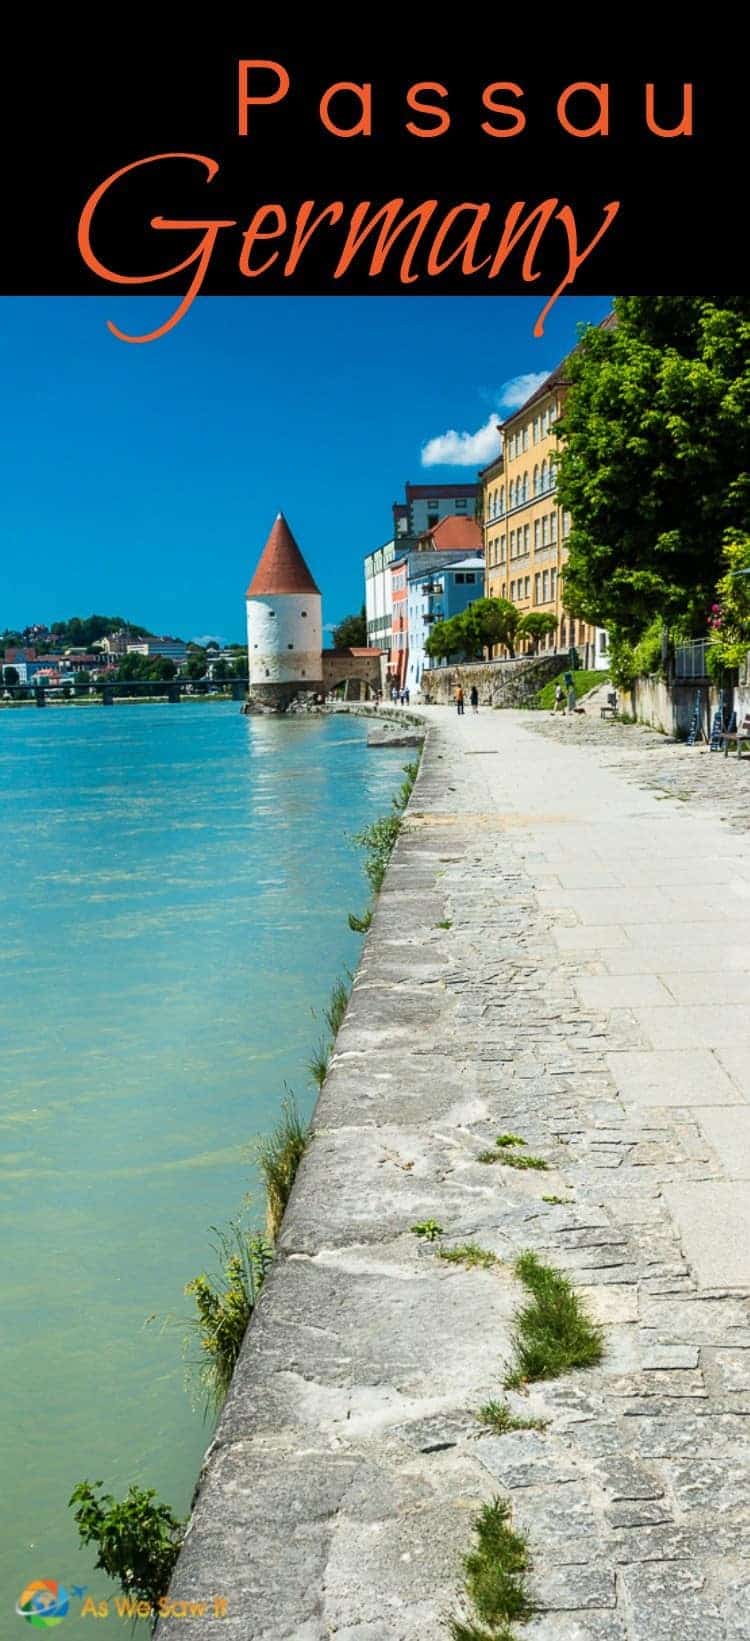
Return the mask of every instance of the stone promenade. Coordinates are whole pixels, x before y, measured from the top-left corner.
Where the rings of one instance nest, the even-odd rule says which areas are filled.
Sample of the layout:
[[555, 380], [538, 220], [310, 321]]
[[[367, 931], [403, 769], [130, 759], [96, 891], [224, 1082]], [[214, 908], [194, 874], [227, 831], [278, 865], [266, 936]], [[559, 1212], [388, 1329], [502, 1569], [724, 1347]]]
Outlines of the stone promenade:
[[[241, 1641], [439, 1641], [460, 1608], [461, 1562], [481, 1502], [502, 1493], [529, 1539], [538, 1614], [517, 1634], [536, 1641], [748, 1641], [750, 1621], [750, 835], [730, 829], [710, 802], [670, 802], [595, 744], [577, 744], [576, 720], [539, 735], [532, 714], [484, 711], [475, 718], [435, 707], [420, 778], [385, 882], [281, 1238], [281, 1251], [250, 1330], [207, 1463], [172, 1596], [228, 1598], [228, 1618], [190, 1621], [190, 1636]], [[500, 1398], [519, 1292], [510, 1266], [527, 1247], [569, 1274], [605, 1329], [606, 1353], [599, 1367], [507, 1396], [516, 1413], [549, 1420], [546, 1430], [489, 1435], [476, 1416], [485, 1401]], [[503, 1261], [491, 1270], [447, 1265], [410, 1227], [430, 1218], [442, 1226], [444, 1247], [474, 1240]], [[550, 1171], [522, 1173], [476, 1160], [504, 1129], [522, 1137]], [[184, 1622], [163, 1623], [160, 1637], [183, 1636]], [[700, 766], [709, 785], [714, 765], [705, 754]]]

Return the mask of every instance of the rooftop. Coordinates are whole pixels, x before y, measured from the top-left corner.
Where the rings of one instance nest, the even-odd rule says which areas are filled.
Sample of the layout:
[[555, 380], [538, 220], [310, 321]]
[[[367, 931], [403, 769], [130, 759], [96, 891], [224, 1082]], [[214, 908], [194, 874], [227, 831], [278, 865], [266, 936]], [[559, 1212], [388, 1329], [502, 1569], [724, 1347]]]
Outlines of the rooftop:
[[420, 541], [428, 539], [436, 551], [459, 550], [467, 554], [475, 552], [483, 545], [482, 529], [474, 518], [452, 513], [441, 520], [421, 537]]
[[247, 597], [265, 595], [311, 593], [319, 595], [319, 591], [283, 514], [278, 513], [250, 583], [247, 589]]

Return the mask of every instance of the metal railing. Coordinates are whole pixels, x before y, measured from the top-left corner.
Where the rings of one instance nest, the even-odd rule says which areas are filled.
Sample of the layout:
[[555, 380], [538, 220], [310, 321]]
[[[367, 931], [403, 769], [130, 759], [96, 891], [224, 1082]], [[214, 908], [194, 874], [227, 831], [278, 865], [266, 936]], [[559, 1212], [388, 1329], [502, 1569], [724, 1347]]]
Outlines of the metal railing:
[[675, 656], [674, 675], [676, 679], [689, 680], [702, 680], [709, 676], [707, 669], [707, 654], [709, 643], [709, 639], [701, 639], [675, 646]]

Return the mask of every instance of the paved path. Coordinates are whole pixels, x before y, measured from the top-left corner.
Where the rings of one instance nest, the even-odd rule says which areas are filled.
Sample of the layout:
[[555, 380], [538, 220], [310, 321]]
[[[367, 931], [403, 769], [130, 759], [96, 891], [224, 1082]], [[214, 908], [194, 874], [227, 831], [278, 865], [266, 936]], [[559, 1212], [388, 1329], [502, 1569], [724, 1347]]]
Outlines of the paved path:
[[[409, 816], [386, 880], [282, 1237], [282, 1251], [249, 1334], [209, 1459], [174, 1594], [229, 1596], [229, 1619], [190, 1623], [190, 1634], [269, 1641], [439, 1641], [457, 1607], [461, 1556], [481, 1501], [506, 1492], [532, 1547], [538, 1616], [521, 1632], [530, 1641], [732, 1641], [750, 1637], [750, 1024], [750, 840], [722, 825], [709, 808], [667, 802], [604, 765], [600, 752], [535, 735], [526, 714], [430, 710], [432, 731]], [[606, 1328], [607, 1352], [601, 1366], [509, 1398], [516, 1410], [550, 1420], [546, 1431], [489, 1436], [476, 1420], [478, 1407], [501, 1390], [519, 1292], [509, 1268], [527, 1246], [569, 1272]], [[503, 1260], [493, 1271], [450, 1267], [409, 1228], [428, 1217], [441, 1223], [446, 1244], [475, 1240]], [[549, 1173], [517, 1173], [476, 1161], [500, 1130], [513, 1130], [549, 1162]], [[177, 1620], [159, 1635], [183, 1634]]]

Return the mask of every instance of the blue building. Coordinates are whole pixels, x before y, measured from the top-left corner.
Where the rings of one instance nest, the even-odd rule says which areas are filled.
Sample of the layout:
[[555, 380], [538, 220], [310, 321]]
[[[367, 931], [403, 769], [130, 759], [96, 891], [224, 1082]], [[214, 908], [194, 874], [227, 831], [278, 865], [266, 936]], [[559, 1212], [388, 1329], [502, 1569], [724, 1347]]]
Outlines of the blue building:
[[406, 683], [411, 693], [419, 689], [425, 666], [435, 666], [425, 655], [425, 643], [433, 625], [463, 612], [471, 603], [484, 596], [484, 556], [479, 553], [463, 558], [444, 559], [439, 553], [410, 560], [408, 572], [408, 660]]

